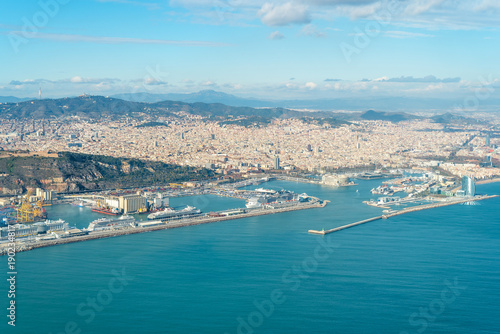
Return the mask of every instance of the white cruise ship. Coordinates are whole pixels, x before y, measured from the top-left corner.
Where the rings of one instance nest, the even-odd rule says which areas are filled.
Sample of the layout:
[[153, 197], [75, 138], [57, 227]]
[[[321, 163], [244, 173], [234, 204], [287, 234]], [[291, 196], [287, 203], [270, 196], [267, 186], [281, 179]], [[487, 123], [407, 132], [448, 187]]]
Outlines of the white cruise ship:
[[251, 197], [246, 204], [246, 207], [250, 209], [255, 208], [261, 208], [265, 200], [263, 197]]
[[115, 228], [130, 226], [135, 227], [135, 218], [128, 215], [124, 215], [118, 218], [102, 218], [92, 221], [89, 225], [87, 229], [89, 231], [95, 231], [108, 229]]
[[[259, 195], [249, 198], [246, 206], [248, 209], [259, 208], [271, 203], [287, 203], [300, 201], [301, 202], [307, 201], [308, 195], [305, 193], [298, 195], [288, 191], [284, 190], [274, 191], [274, 195], [269, 195], [267, 194], [263, 195]], [[262, 190], [263, 189], [258, 189], [255, 191], [259, 190], [258, 193], [265, 193], [266, 189]]]
[[175, 210], [169, 207], [166, 208], [162, 211], [155, 212], [148, 215], [147, 217], [149, 220], [164, 219], [178, 219], [185, 218], [196, 215], [201, 213], [201, 210], [194, 207], [188, 205], [187, 207], [181, 210]]

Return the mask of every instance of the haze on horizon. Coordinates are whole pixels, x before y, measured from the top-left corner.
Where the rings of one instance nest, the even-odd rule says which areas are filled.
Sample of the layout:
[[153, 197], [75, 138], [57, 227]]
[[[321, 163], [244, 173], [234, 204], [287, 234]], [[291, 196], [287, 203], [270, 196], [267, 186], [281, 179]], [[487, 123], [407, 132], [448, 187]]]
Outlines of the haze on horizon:
[[36, 97], [41, 86], [45, 98], [79, 95], [84, 92], [96, 95], [142, 92], [157, 93], [189, 93], [207, 89], [221, 91], [239, 96], [265, 99], [371, 97], [393, 97], [452, 98], [481, 95], [485, 98], [500, 99], [498, 55], [500, 50], [499, 27], [500, 2], [493, 0], [456, 1], [442, 0], [393, 1], [385, 0], [176, 0], [164, 1], [100, 0], [28, 0], [22, 2], [9, 0], [2, 3], [0, 14], [1, 54], [0, 96]]

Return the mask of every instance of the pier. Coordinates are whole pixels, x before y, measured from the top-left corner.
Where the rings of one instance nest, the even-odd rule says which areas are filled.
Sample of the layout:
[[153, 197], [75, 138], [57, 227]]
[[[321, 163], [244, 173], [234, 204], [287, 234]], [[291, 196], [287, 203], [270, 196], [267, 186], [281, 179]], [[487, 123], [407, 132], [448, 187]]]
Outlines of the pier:
[[375, 221], [382, 219], [387, 219], [396, 216], [412, 212], [420, 211], [435, 208], [453, 205], [470, 202], [483, 200], [498, 197], [498, 195], [487, 195], [483, 196], [479, 196], [471, 198], [466, 198], [459, 200], [448, 201], [436, 203], [428, 204], [421, 205], [407, 208], [392, 213], [374, 217], [363, 220], [331, 229], [318, 231], [319, 230], [309, 230], [308, 233], [320, 235], [324, 235], [342, 230], [370, 222]]
[[[302, 210], [316, 208], [322, 208], [326, 206], [329, 201], [320, 201], [312, 196], [313, 201], [298, 204], [286, 207], [273, 209], [260, 209], [250, 210], [247, 212], [235, 215], [216, 217], [205, 216], [193, 218], [184, 219], [176, 221], [167, 221], [163, 224], [149, 227], [130, 227], [121, 229], [92, 232], [86, 235], [57, 239], [36, 241], [32, 242], [16, 242], [15, 246], [16, 252], [28, 251], [33, 249], [77, 242], [134, 234], [174, 228], [191, 226], [210, 223], [260, 216]], [[0, 256], [7, 254], [8, 243], [0, 244]]]

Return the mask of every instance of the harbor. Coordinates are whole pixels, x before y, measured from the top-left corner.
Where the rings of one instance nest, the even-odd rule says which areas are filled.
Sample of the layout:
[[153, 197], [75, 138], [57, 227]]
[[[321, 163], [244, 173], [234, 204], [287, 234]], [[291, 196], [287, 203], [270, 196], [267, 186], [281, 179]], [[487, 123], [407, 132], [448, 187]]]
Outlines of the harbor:
[[431, 209], [441, 207], [465, 203], [479, 201], [488, 199], [498, 197], [498, 195], [484, 195], [464, 199], [443, 201], [438, 203], [434, 203], [421, 205], [410, 207], [397, 211], [363, 220], [353, 223], [337, 227], [332, 229], [326, 230], [309, 230], [308, 233], [320, 235], [324, 235], [340, 231], [346, 229], [364, 224], [382, 219], [387, 219], [396, 216], [413, 212]]
[[[115, 229], [91, 231], [81, 234], [48, 240], [31, 240], [22, 242], [18, 241], [15, 244], [16, 252], [28, 251], [33, 249], [58, 245], [92, 240], [133, 234], [149, 232], [175, 228], [193, 226], [203, 224], [233, 220], [294, 211], [325, 207], [329, 201], [322, 201], [316, 198], [312, 198], [307, 202], [298, 202], [284, 207], [274, 208], [268, 206], [257, 209], [245, 210], [240, 208], [232, 210], [225, 210], [216, 214], [212, 213], [201, 216], [171, 221], [166, 220], [152, 221], [149, 224], [145, 223], [140, 223], [133, 227], [131, 225], [124, 227]], [[4, 243], [0, 245], [0, 255], [6, 255], [9, 243]]]
[[[75, 226], [73, 217], [64, 215], [58, 208], [50, 218], [60, 219], [62, 213], [67, 224], [53, 224], [49, 220], [32, 224], [26, 223], [11, 224], [7, 227], [3, 227], [0, 242], [0, 256], [5, 254], [8, 242], [16, 242], [16, 251], [21, 251], [61, 244], [195, 225], [313, 208], [324, 207], [329, 201], [302, 193], [285, 190], [290, 184], [285, 182], [297, 182], [290, 180], [285, 181], [267, 177], [257, 178], [228, 183], [202, 183], [192, 186], [177, 184], [162, 187], [109, 191], [65, 196], [53, 201], [55, 208], [70, 204], [85, 217]], [[413, 197], [413, 192], [403, 199], [396, 195], [361, 201], [369, 206], [383, 209], [382, 214], [377, 216], [327, 230], [309, 230], [309, 233], [324, 235], [377, 220], [385, 219], [406, 213], [462, 203], [473, 202], [494, 197], [466, 195], [474, 192], [473, 184], [465, 182], [463, 194], [449, 197], [439, 193], [425, 196]], [[339, 191], [339, 184], [345, 184], [351, 181], [346, 177], [328, 175], [324, 178], [331, 187], [326, 188], [333, 192]], [[309, 183], [307, 192], [322, 189], [323, 184]], [[428, 178], [425, 187], [427, 194], [433, 183], [432, 178]], [[229, 204], [221, 208], [217, 203], [224, 198]], [[379, 184], [376, 182], [363, 180], [365, 191], [369, 184]], [[273, 186], [264, 188], [260, 185], [268, 182]], [[359, 196], [358, 189], [354, 189], [353, 196]], [[404, 178], [398, 183], [407, 182], [408, 178]], [[422, 181], [419, 176], [412, 181]], [[241, 208], [241, 201], [246, 201], [245, 205]], [[393, 205], [400, 209], [395, 211]], [[52, 213], [51, 207], [47, 212]], [[10, 231], [14, 231], [12, 238]], [[26, 195], [25, 202], [29, 201]]]

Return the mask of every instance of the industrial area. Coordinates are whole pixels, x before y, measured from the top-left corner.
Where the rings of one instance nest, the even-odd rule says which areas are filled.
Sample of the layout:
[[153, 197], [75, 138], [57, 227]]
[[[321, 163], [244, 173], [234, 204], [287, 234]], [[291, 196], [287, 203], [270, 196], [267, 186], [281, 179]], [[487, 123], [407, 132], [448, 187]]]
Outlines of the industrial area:
[[[120, 217], [103, 217], [90, 222], [87, 228], [82, 229], [70, 227], [68, 223], [60, 219], [55, 221], [47, 220], [22, 224], [13, 224], [0, 228], [0, 255], [5, 254], [9, 243], [16, 242], [16, 252], [30, 250], [36, 248], [87, 240], [173, 228], [257, 216], [307, 209], [324, 207], [329, 202], [304, 194], [298, 194], [285, 190], [276, 191], [269, 189], [260, 188], [253, 190], [240, 190], [234, 187], [243, 187], [250, 184], [258, 184], [268, 179], [256, 179], [249, 182], [241, 182], [226, 188], [218, 187], [208, 187], [203, 190], [195, 190], [185, 188], [181, 190], [177, 188], [159, 189], [155, 192], [150, 189], [142, 189], [130, 194], [105, 193], [66, 196], [57, 200], [58, 205], [62, 203], [77, 205], [90, 206], [93, 211], [107, 215], [113, 216], [116, 211]], [[245, 207], [226, 210], [203, 212], [199, 209], [189, 206], [177, 210], [169, 207], [169, 199], [174, 195], [179, 196], [184, 196], [196, 194], [209, 194], [248, 199]], [[148, 212], [146, 221], [137, 219], [129, 214], [138, 214]]]

